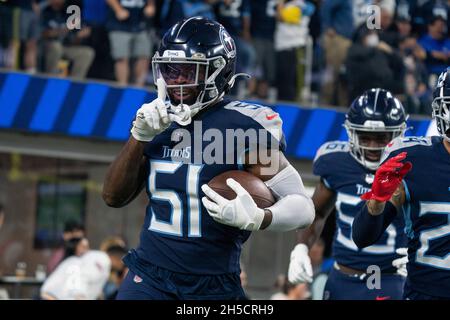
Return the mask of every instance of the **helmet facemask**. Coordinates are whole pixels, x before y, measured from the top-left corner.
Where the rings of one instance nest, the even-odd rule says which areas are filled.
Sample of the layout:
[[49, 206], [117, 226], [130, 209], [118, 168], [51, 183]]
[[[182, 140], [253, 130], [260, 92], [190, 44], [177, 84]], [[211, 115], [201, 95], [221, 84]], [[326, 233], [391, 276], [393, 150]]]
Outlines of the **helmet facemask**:
[[[406, 122], [398, 126], [384, 126], [383, 121], [368, 121], [363, 125], [355, 124], [346, 120], [344, 126], [347, 132], [351, 149], [351, 153], [354, 158], [365, 167], [370, 170], [376, 170], [380, 164], [382, 152], [390, 141], [400, 136], [403, 136], [406, 130]], [[382, 141], [379, 146], [368, 146], [364, 138], [365, 134], [379, 134]], [[371, 155], [374, 158], [375, 154], [379, 154], [378, 160], [370, 159]], [[382, 134], [390, 134], [386, 139], [382, 138]]]
[[439, 133], [441, 137], [450, 142], [450, 96], [446, 96], [442, 97], [437, 97], [433, 100], [432, 105], [432, 110], [433, 108], [432, 115], [436, 121], [436, 125]]
[[177, 114], [182, 113], [188, 114], [188, 120], [185, 124], [190, 123], [190, 118], [199, 111], [223, 97], [224, 91], [220, 95], [215, 81], [216, 77], [226, 65], [225, 59], [221, 56], [210, 58], [205, 58], [203, 54], [194, 54], [194, 57], [189, 58], [183, 57], [160, 57], [157, 51], [152, 60], [153, 74], [156, 85], [158, 79], [162, 78], [165, 82], [171, 107], [171, 111]]

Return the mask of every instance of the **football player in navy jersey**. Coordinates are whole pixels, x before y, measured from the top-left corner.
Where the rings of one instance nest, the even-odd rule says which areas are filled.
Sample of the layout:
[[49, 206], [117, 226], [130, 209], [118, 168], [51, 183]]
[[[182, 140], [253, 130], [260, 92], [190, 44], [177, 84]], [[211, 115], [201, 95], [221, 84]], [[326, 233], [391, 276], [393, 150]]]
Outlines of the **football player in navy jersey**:
[[[233, 40], [223, 26], [216, 22], [198, 17], [193, 17], [177, 23], [166, 33], [152, 61], [158, 90], [158, 98], [138, 110], [131, 131], [131, 136], [108, 170], [104, 183], [103, 198], [109, 206], [122, 207], [134, 199], [146, 185], [149, 201], [138, 247], [130, 252], [123, 260], [130, 270], [119, 291], [117, 299], [241, 299], [245, 296], [240, 283], [240, 269], [239, 262], [241, 247], [252, 231], [261, 230], [286, 231], [311, 225], [314, 218], [314, 206], [306, 193], [300, 176], [283, 155], [284, 143], [279, 116], [269, 108], [257, 105], [225, 100], [224, 96], [234, 83], [236, 49]], [[215, 176], [230, 170], [245, 170], [261, 178], [272, 192], [276, 201], [274, 205], [260, 209], [246, 190], [236, 180], [228, 179], [227, 184], [238, 194], [234, 200], [227, 200], [206, 185]], [[241, 141], [226, 139], [232, 132], [260, 132]], [[270, 157], [263, 159], [260, 151], [265, 149]], [[212, 153], [213, 161], [205, 156]]]
[[[336, 223], [337, 229], [333, 243], [334, 268], [330, 272], [324, 291], [324, 299], [340, 300], [367, 299], [401, 299], [404, 277], [398, 273], [393, 261], [402, 258], [395, 252], [406, 245], [403, 231], [404, 221], [400, 216], [392, 222], [375, 244], [362, 250], [352, 241], [351, 226], [355, 216], [364, 203], [360, 198], [370, 187], [384, 148], [393, 138], [404, 135], [407, 116], [401, 103], [388, 91], [381, 89], [370, 89], [354, 100], [346, 116], [345, 126], [350, 141], [334, 141], [325, 143], [317, 152], [313, 165], [313, 173], [321, 177], [313, 195], [313, 200], [316, 210], [316, 218], [312, 226], [298, 233], [298, 243], [292, 252], [288, 275], [289, 281], [295, 283], [312, 281], [313, 274], [308, 251], [321, 234], [325, 221], [334, 208], [336, 208]], [[368, 275], [368, 266], [377, 266], [381, 272], [381, 287], [370, 290], [367, 285]]]
[[403, 214], [405, 221], [405, 230], [408, 240], [408, 252], [407, 277], [404, 290], [404, 298], [413, 300], [450, 299], [450, 68], [440, 75], [433, 94], [434, 98], [432, 105], [434, 119], [440, 136], [426, 137], [400, 137], [389, 143], [383, 154], [382, 164], [377, 171], [371, 190], [361, 197], [367, 201], [358, 214], [353, 223], [353, 238], [358, 247], [362, 248], [375, 243], [389, 224]]

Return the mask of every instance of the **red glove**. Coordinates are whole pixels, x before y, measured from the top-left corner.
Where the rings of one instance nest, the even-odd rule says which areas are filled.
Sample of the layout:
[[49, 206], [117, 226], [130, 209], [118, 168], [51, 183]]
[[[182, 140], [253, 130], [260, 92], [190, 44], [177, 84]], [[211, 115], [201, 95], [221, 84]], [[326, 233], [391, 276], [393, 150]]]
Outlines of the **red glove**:
[[376, 172], [373, 184], [371, 190], [361, 196], [361, 199], [366, 200], [376, 200], [384, 202], [389, 200], [392, 196], [402, 181], [403, 177], [412, 169], [412, 163], [410, 162], [403, 163], [399, 161], [405, 160], [407, 153], [403, 152], [398, 155], [390, 159], [380, 166]]

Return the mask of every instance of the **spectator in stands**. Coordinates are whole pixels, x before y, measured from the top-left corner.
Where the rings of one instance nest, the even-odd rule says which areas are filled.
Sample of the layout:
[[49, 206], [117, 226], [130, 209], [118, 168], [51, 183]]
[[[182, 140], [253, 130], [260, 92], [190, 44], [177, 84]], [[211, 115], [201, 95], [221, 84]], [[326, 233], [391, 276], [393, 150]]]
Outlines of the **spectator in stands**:
[[393, 20], [395, 12], [396, 4], [396, 0], [373, 0], [373, 4], [378, 6], [380, 9], [380, 24], [381, 30], [388, 30], [391, 25], [393, 22]]
[[324, 258], [325, 244], [324, 240], [320, 237], [313, 245], [308, 252], [313, 270], [313, 280], [310, 285], [311, 297], [314, 300], [322, 300], [323, 294], [329, 271], [330, 271], [333, 265], [334, 261], [332, 258]]
[[87, 252], [90, 248], [88, 239], [85, 237], [75, 237], [65, 242], [65, 252], [63, 260], [67, 259], [68, 257], [75, 256], [81, 256]]
[[14, 59], [16, 54], [14, 45], [13, 40], [13, 14], [14, 6], [11, 0], [0, 2], [0, 67], [8, 68], [12, 68], [15, 64]]
[[122, 259], [128, 251], [125, 247], [118, 245], [112, 245], [106, 248], [106, 252], [111, 260], [111, 269], [109, 278], [103, 289], [104, 300], [115, 300], [118, 290], [128, 271], [128, 269], [123, 262]]
[[49, 260], [47, 264], [47, 270], [50, 274], [63, 259], [65, 255], [65, 243], [69, 241], [74, 238], [83, 238], [85, 235], [85, 229], [82, 224], [74, 220], [70, 220], [65, 223], [63, 234], [63, 245], [55, 250]]
[[257, 89], [257, 94], [259, 98], [265, 99], [269, 98], [273, 102], [276, 98], [276, 57], [274, 45], [274, 36], [276, 24], [276, 1], [266, 0], [251, 0], [251, 31], [252, 43], [256, 52], [256, 64], [255, 77], [258, 82]]
[[351, 38], [356, 27], [365, 22], [368, 14], [367, 7], [373, 2], [369, 0], [328, 0], [323, 2], [321, 9], [322, 27], [323, 32], [322, 41], [322, 49], [323, 47], [326, 63], [326, 68], [323, 78], [321, 99], [323, 103], [331, 105], [348, 105], [347, 100], [347, 91], [342, 75], [342, 67], [347, 55], [347, 52], [352, 43]]
[[405, 81], [405, 97], [401, 100], [406, 110], [411, 114], [429, 114], [432, 110], [428, 110], [431, 103], [430, 91], [428, 87], [428, 73], [422, 61], [425, 59], [426, 54], [424, 50], [417, 42], [416, 38], [411, 36], [403, 39], [399, 45], [400, 53], [403, 59], [406, 70]]
[[79, 257], [75, 256], [70, 257], [62, 262], [56, 269], [45, 281], [40, 291], [42, 299], [49, 300], [92, 300], [101, 298], [102, 290], [108, 278], [111, 267], [111, 261], [107, 254], [101, 251], [92, 250]]
[[[160, 24], [160, 28], [159, 32], [160, 38], [166, 33], [168, 29], [176, 23], [186, 18], [197, 16], [201, 16], [210, 19], [215, 20], [215, 16], [213, 8], [213, 5], [222, 0], [165, 0], [162, 4], [159, 18]], [[231, 2], [228, 0], [224, 0], [222, 1]]]
[[81, 10], [83, 22], [91, 28], [91, 34], [89, 38], [87, 38], [87, 43], [95, 52], [95, 57], [87, 76], [89, 78], [104, 79], [113, 81], [115, 80], [114, 67], [114, 62], [111, 56], [111, 51], [108, 34], [105, 24], [107, 18], [108, 6], [104, 0], [83, 0]]
[[84, 44], [85, 39], [90, 36], [91, 28], [83, 26], [79, 29], [70, 30], [67, 25], [67, 20], [65, 0], [48, 0], [48, 5], [43, 8], [41, 21], [43, 30], [42, 35], [45, 41], [45, 71], [51, 74], [61, 74], [60, 67], [61, 59], [67, 59], [71, 65], [68, 69], [70, 69], [69, 75], [75, 78], [84, 79], [90, 67], [95, 55], [94, 50]]
[[36, 72], [37, 54], [37, 43], [39, 36], [39, 18], [40, 8], [36, 0], [19, 0], [20, 14], [20, 38], [24, 45], [24, 53], [23, 66], [26, 71], [32, 74]]
[[126, 243], [121, 236], [109, 236], [103, 240], [100, 245], [100, 250], [105, 252], [107, 251], [109, 247], [115, 246], [119, 246], [125, 248], [126, 248]]
[[384, 42], [380, 41], [377, 30], [368, 29], [366, 25], [361, 25], [354, 34], [354, 44], [350, 47], [346, 61], [346, 66], [350, 100], [354, 99], [363, 92], [371, 88], [383, 88], [397, 94], [404, 94], [404, 80], [405, 70], [401, 56], [391, 47]]
[[412, 24], [411, 5], [408, 0], [398, 0], [397, 3], [396, 10], [395, 25], [395, 29], [401, 37], [406, 37], [411, 35], [412, 31]]
[[440, 16], [447, 21], [447, 27], [450, 28], [448, 16], [449, 17], [450, 6], [447, 0], [417, 0], [411, 2], [411, 14], [413, 18], [413, 32], [421, 36], [427, 33], [428, 29], [427, 26], [436, 16]]
[[313, 245], [310, 249], [308, 253], [311, 261], [311, 263], [313, 270], [313, 276], [315, 276], [321, 273], [325, 272], [329, 271], [328, 270], [331, 266], [330, 260], [324, 258], [325, 243], [323, 239], [319, 238]]
[[411, 35], [412, 26], [411, 25], [411, 17], [408, 15], [399, 15], [395, 20], [395, 25], [399, 38], [403, 38], [407, 37]]
[[270, 297], [270, 300], [305, 300], [311, 298], [311, 292], [309, 291], [308, 284], [304, 283], [300, 283], [296, 285], [289, 282], [286, 277], [282, 277], [278, 276], [277, 282], [282, 281], [281, 286], [281, 291], [274, 294]]
[[145, 83], [149, 69], [149, 65], [152, 49], [152, 45], [149, 32], [149, 20], [155, 16], [156, 9], [154, 0], [138, 1], [116, 0], [106, 0], [110, 7], [107, 25], [109, 32], [109, 36], [112, 56], [115, 61], [115, 75], [118, 82], [123, 85], [128, 84], [131, 76], [130, 67], [130, 59], [134, 59], [133, 74], [133, 80], [130, 82], [142, 87]]
[[400, 37], [399, 33], [396, 29], [397, 25], [394, 19], [395, 13], [395, 1], [387, 0], [376, 0], [374, 3], [380, 7], [380, 29], [378, 30], [379, 34], [380, 40], [386, 43], [393, 48], [396, 49], [398, 48], [399, 37]]
[[294, 1], [279, 2], [277, 9], [277, 15], [278, 19], [276, 27], [275, 38], [275, 46], [277, 57], [277, 88], [279, 100], [293, 101], [300, 100], [304, 82], [305, 70], [306, 48], [309, 35], [309, 24], [310, 18], [313, 14], [315, 9], [314, 5], [310, 2], [302, 0], [292, 0]]
[[[250, 21], [250, 0], [221, 0], [215, 6], [215, 13], [218, 22], [222, 24], [233, 38], [235, 42], [237, 50], [237, 59], [236, 72], [250, 74], [253, 72], [256, 56], [256, 52], [251, 44]], [[239, 99], [244, 99], [246, 95], [245, 88], [246, 80], [237, 79], [237, 84], [232, 88], [232, 93], [234, 93], [234, 88], [239, 91], [238, 93]]]
[[432, 19], [428, 25], [428, 33], [419, 39], [419, 43], [426, 52], [425, 64], [430, 75], [433, 75], [435, 79], [448, 65], [450, 54], [450, 41], [447, 36], [447, 21], [441, 15], [437, 15]]

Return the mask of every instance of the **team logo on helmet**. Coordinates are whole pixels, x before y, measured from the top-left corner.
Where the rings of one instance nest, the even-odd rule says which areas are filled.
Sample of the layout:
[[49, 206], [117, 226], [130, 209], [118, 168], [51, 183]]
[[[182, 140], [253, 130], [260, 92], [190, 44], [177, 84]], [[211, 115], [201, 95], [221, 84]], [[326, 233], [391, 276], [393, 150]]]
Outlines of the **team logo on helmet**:
[[226, 53], [228, 58], [234, 58], [236, 55], [236, 49], [234, 41], [227, 31], [223, 28], [221, 28], [220, 31], [220, 39], [224, 49]]
[[447, 76], [447, 72], [450, 71], [449, 67], [446, 72], [441, 73], [437, 82], [437, 85], [435, 85], [439, 88], [443, 87]]

